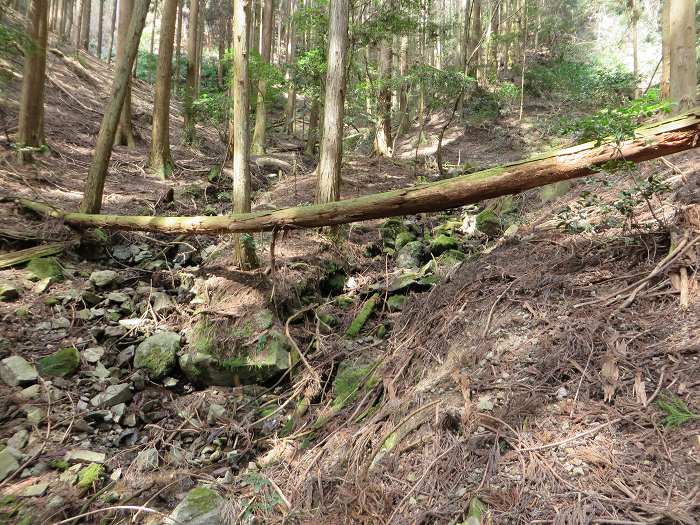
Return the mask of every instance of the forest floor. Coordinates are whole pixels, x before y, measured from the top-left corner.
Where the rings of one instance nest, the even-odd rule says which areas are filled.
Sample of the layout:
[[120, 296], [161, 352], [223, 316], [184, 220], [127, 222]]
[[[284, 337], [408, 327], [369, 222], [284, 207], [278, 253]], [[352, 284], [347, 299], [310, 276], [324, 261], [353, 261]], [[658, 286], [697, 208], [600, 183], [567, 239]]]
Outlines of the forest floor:
[[[80, 239], [65, 225], [30, 215], [12, 202], [18, 195], [76, 209], [109, 87], [109, 68], [85, 55], [79, 61], [96, 82], [79, 79], [59, 56], [50, 54], [45, 134], [51, 150], [32, 166], [17, 166], [10, 145], [14, 132], [21, 66], [16, 54], [2, 51], [4, 137], [0, 162], [0, 254], [62, 239], [70, 243], [59, 257], [62, 279], [36, 279], [26, 267], [0, 269], [0, 282], [16, 289], [0, 301], [0, 358], [18, 354], [33, 363], [63, 347], [80, 350], [79, 370], [73, 376], [44, 379], [26, 389], [0, 384], [0, 440], [8, 446], [0, 455], [0, 523], [160, 523], [191, 496], [193, 487], [210, 486], [222, 497], [212, 502], [221, 519], [202, 511], [198, 523], [472, 523], [470, 516], [488, 523], [620, 524], [697, 523], [700, 510], [700, 288], [697, 284], [700, 188], [698, 151], [644, 163], [638, 172], [593, 177], [445, 213], [415, 215], [390, 224], [427, 244], [446, 231], [463, 256], [433, 256], [414, 269], [399, 264], [384, 220], [344, 226], [334, 237], [318, 231], [291, 231], [275, 237], [274, 259], [270, 252], [272, 233], [254, 235], [263, 269], [249, 273], [232, 269], [227, 236], [169, 237], [137, 233], [112, 233]], [[189, 342], [202, 314], [222, 322], [268, 307], [308, 361], [275, 385], [201, 386], [176, 370], [164, 380], [151, 381], [131, 365], [135, 346], [158, 329], [178, 332]], [[180, 145], [181, 120], [175, 102], [172, 115], [175, 173], [167, 182], [151, 178], [145, 171], [152, 89], [140, 81], [134, 84], [134, 115], [140, 141], [137, 150], [115, 147], [105, 192], [105, 213], [189, 215], [229, 212], [229, 178], [209, 176], [222, 163], [223, 149], [215, 129], [200, 126], [198, 148]], [[522, 123], [509, 111], [487, 124], [454, 124], [445, 137], [446, 161], [483, 168], [526, 157], [555, 139], [535, 132], [537, 119], [562, 109], [533, 100]], [[436, 177], [433, 156], [441, 121], [438, 115], [427, 126], [418, 169], [412, 163], [417, 127], [399, 143], [397, 159], [382, 159], [351, 150], [343, 165], [343, 198], [406, 186]], [[255, 207], [263, 209], [313, 202], [314, 168], [295, 137], [274, 135], [268, 155], [293, 167], [277, 171], [254, 165]], [[646, 202], [633, 202], [623, 220], [613, 221], [621, 194], [654, 174], [669, 185]], [[353, 318], [373, 300], [376, 304], [358, 337], [345, 336]], [[474, 219], [486, 207], [498, 218], [489, 233], [474, 232]], [[99, 288], [89, 281], [93, 270], [114, 270], [113, 280]], [[112, 405], [93, 406], [123, 384], [129, 387]], [[88, 463], [103, 465], [89, 475]]]

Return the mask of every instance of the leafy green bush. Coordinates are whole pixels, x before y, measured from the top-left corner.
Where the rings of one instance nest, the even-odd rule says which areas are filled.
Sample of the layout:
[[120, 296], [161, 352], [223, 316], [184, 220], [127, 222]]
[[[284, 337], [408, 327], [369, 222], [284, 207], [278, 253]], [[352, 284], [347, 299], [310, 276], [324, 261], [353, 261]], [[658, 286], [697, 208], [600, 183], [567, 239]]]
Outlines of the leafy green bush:
[[633, 74], [626, 71], [620, 67], [610, 68], [594, 63], [581, 62], [562, 59], [536, 64], [526, 71], [525, 78], [525, 90], [534, 96], [550, 98], [554, 96], [582, 105], [593, 106], [621, 104], [633, 94], [636, 80]]
[[647, 94], [640, 98], [618, 107], [608, 107], [588, 117], [570, 121], [565, 121], [562, 132], [575, 134], [578, 139], [585, 141], [595, 141], [598, 145], [608, 138], [618, 143], [628, 139], [633, 138], [635, 129], [646, 119], [658, 113], [666, 113], [670, 111], [670, 103], [660, 100], [660, 93], [658, 89], [651, 89]]
[[136, 65], [136, 77], [141, 80], [151, 83], [155, 82], [157, 59], [157, 55], [149, 53], [148, 51], [139, 50]]

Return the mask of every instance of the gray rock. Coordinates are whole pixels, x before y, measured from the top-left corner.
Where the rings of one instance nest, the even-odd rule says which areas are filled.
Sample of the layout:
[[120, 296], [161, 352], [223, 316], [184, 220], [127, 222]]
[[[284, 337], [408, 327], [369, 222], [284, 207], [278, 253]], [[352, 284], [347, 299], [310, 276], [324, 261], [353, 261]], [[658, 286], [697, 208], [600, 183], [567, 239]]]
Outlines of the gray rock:
[[131, 400], [133, 395], [127, 383], [121, 383], [123, 384], [112, 385], [108, 387], [102, 392], [93, 397], [90, 402], [94, 406], [100, 408], [108, 408], [121, 403], [126, 403]]
[[73, 449], [66, 453], [65, 460], [70, 463], [94, 463], [103, 464], [106, 459], [106, 454], [104, 453], [81, 449]]
[[32, 425], [38, 425], [44, 420], [45, 414], [44, 410], [40, 407], [34, 406], [30, 406], [23, 409], [26, 415], [27, 421], [29, 423]]
[[20, 494], [21, 497], [39, 497], [44, 495], [48, 487], [48, 483], [37, 483], [39, 484], [32, 485], [28, 487], [22, 492]]
[[118, 275], [116, 271], [110, 270], [99, 270], [94, 272], [90, 275], [89, 279], [95, 286], [100, 288], [105, 287], [115, 282]]
[[180, 502], [170, 515], [165, 521], [165, 525], [219, 525], [223, 523], [220, 517], [220, 510], [224, 501], [214, 490], [204, 487], [196, 487], [188, 492], [184, 499]]
[[134, 464], [137, 470], [142, 471], [153, 471], [158, 469], [159, 463], [159, 457], [157, 449], [153, 447], [149, 447], [149, 448], [142, 450], [137, 456], [134, 461]]
[[0, 453], [0, 481], [4, 480], [8, 476], [17, 470], [20, 466], [15, 455], [11, 453], [11, 448], [8, 447], [3, 449]]
[[166, 293], [162, 292], [156, 292], [151, 295], [152, 308], [155, 313], [160, 313], [164, 314], [173, 311], [175, 308], [175, 304], [172, 300]]
[[103, 356], [105, 351], [104, 347], [98, 346], [96, 347], [91, 347], [86, 349], [81, 352], [82, 359], [89, 363], [98, 363]]
[[207, 416], [207, 421], [209, 425], [214, 425], [218, 418], [222, 417], [226, 412], [225, 407], [215, 403], [210, 405]]
[[11, 301], [17, 299], [19, 296], [19, 291], [17, 287], [13, 284], [9, 282], [5, 281], [0, 281], [0, 301]]
[[23, 449], [26, 445], [28, 441], [29, 436], [29, 432], [25, 429], [21, 429], [11, 436], [7, 441], [7, 446], [19, 450]]
[[19, 356], [11, 356], [0, 361], [0, 377], [8, 386], [21, 386], [33, 383], [38, 379], [38, 373], [34, 366], [32, 365], [23, 358]]
[[177, 362], [177, 354], [180, 349], [180, 335], [176, 333], [167, 331], [157, 333], [149, 337], [140, 343], [136, 350], [134, 360], [134, 367], [145, 369], [150, 377], [155, 380], [160, 379], [172, 372]]
[[113, 292], [108, 294], [107, 295], [106, 297], [109, 301], [120, 304], [128, 301], [130, 297], [126, 294], [122, 292]]
[[421, 241], [412, 241], [404, 245], [398, 252], [396, 262], [397, 267], [402, 268], [412, 268], [414, 269], [420, 267], [425, 255], [425, 247]]
[[41, 385], [35, 384], [25, 388], [18, 393], [18, 397], [22, 400], [27, 401], [39, 398], [41, 394]]

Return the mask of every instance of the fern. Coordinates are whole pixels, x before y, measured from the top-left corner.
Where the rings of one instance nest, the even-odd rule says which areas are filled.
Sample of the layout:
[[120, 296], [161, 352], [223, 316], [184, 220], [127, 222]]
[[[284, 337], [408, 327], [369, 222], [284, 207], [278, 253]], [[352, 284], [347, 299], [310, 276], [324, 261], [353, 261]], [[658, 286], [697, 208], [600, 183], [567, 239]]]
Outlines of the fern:
[[672, 428], [679, 427], [688, 422], [696, 419], [700, 419], [700, 415], [693, 413], [682, 399], [669, 393], [665, 393], [657, 402], [657, 406], [664, 412], [666, 416], [663, 421], [663, 426]]

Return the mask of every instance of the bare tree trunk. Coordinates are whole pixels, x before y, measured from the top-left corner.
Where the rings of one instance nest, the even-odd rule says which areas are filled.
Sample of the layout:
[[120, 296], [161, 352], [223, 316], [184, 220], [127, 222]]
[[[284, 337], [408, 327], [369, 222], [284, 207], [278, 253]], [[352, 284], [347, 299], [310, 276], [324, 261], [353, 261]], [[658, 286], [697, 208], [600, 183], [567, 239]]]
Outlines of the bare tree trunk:
[[[246, 213], [251, 211], [251, 184], [249, 168], [249, 78], [248, 74], [249, 28], [250, 0], [233, 0], [233, 37], [234, 45], [232, 95], [233, 99], [233, 158], [232, 162], [233, 180], [233, 213]], [[251, 236], [235, 235], [234, 240], [235, 256], [240, 267], [244, 269], [254, 268], [258, 265], [253, 241]]]
[[345, 91], [345, 70], [348, 41], [349, 7], [349, 0], [331, 0], [329, 10], [329, 31], [328, 38], [329, 42], [323, 125], [323, 132], [320, 149], [320, 161], [317, 169], [318, 175], [316, 198], [316, 203], [326, 203], [336, 201], [340, 198], [340, 189], [342, 154], [344, 103]]
[[177, 30], [176, 30], [175, 59], [175, 71], [174, 80], [176, 89], [179, 85], [180, 81], [181, 46], [182, 42], [183, 9], [184, 5], [184, 0], [178, 0]]
[[149, 51], [152, 56], [154, 53], [154, 49], [156, 29], [157, 15], [158, 4], [158, 0], [155, 0], [153, 10], [152, 28], [151, 32], [150, 45]]
[[[136, 148], [136, 141], [133, 130], [132, 123], [131, 100], [131, 75], [129, 75], [124, 98], [121, 108], [121, 113], [119, 121], [119, 125], [116, 133], [115, 144], [127, 146], [130, 151]], [[119, 0], [119, 23], [117, 43], [117, 63], [126, 52], [127, 46], [129, 44], [127, 36], [134, 7], [134, 0]], [[133, 68], [134, 60], [131, 60], [131, 64]], [[138, 44], [136, 52], [138, 54]]]
[[83, 0], [82, 5], [82, 15], [81, 22], [82, 20], [81, 31], [80, 48], [89, 53], [90, 30], [91, 14], [91, 10], [92, 0]]
[[500, 0], [496, 0], [495, 2], [492, 0], [493, 9], [491, 16], [490, 54], [491, 66], [495, 78], [497, 78], [499, 68], [498, 51], [498, 44], [500, 25]]
[[170, 149], [169, 136], [169, 118], [171, 90], [172, 59], [178, 0], [165, 0], [161, 19], [155, 92], [153, 115], [152, 142], [150, 151], [149, 166], [153, 173], [162, 179], [168, 178], [172, 173], [173, 165]]
[[[404, 134], [409, 127], [410, 121], [408, 102], [408, 84], [402, 80], [398, 95], [398, 112], [400, 120], [393, 140], [392, 149], [392, 153], [396, 155], [396, 145], [398, 138]], [[398, 68], [400, 77], [404, 77], [408, 70], [408, 56], [409, 38], [407, 34], [400, 36]]]
[[469, 64], [469, 57], [471, 53], [471, 24], [472, 18], [473, 2], [469, 0], [464, 0], [464, 15], [462, 37], [462, 46], [463, 50], [462, 61], [462, 71], [467, 72]]
[[100, 213], [104, 185], [116, 132], [130, 83], [132, 66], [135, 59], [148, 10], [150, 0], [136, 0], [130, 11], [130, 22], [123, 32], [120, 26], [119, 45], [123, 53], [118, 54], [117, 64], [112, 87], [110, 100], [105, 110], [86, 182], [84, 194], [80, 209], [83, 213]]
[[44, 142], [43, 118], [44, 108], [44, 90], [46, 70], [46, 58], [48, 27], [48, 0], [31, 0], [30, 15], [26, 32], [32, 44], [25, 51], [23, 78], [20, 102], [19, 123], [17, 141], [19, 160], [23, 162], [28, 162], [32, 160], [32, 151], [42, 146]]
[[470, 33], [470, 41], [467, 71], [468, 75], [475, 78], [478, 78], [478, 74], [480, 62], [480, 40], [482, 31], [481, 24], [481, 0], [472, 0], [473, 7], [472, 10], [472, 27]]
[[292, 68], [294, 63], [296, 52], [296, 33], [293, 21], [293, 17], [295, 12], [296, 4], [296, 0], [289, 0], [289, 8], [287, 28], [287, 44], [286, 57], [287, 69], [285, 75], [285, 79], [289, 84], [285, 109], [286, 123], [286, 130], [288, 134], [294, 134], [294, 128], [296, 108], [296, 90], [292, 80]]
[[677, 105], [674, 112], [680, 113], [694, 106], [697, 88], [697, 60], [695, 44], [696, 39], [695, 18], [695, 0], [672, 0], [670, 7], [670, 100]]
[[662, 27], [662, 76], [660, 84], [661, 98], [666, 99], [670, 97], [670, 84], [671, 62], [671, 46], [670, 23], [670, 5], [672, 0], [662, 0], [662, 19], [661, 23]]
[[97, 46], [96, 50], [97, 58], [101, 60], [102, 56], [103, 29], [104, 7], [104, 0], [98, 0], [99, 2], [98, 30], [97, 39]]
[[113, 54], [115, 31], [117, 14], [118, 6], [117, 8], [118, 0], [113, 0], [113, 6], [111, 22], [110, 31], [110, 38], [109, 51], [107, 57], [107, 62], [111, 64]]
[[188, 24], [187, 55], [187, 74], [184, 98], [183, 102], [184, 108], [184, 134], [183, 139], [185, 143], [192, 144], [195, 139], [195, 129], [194, 110], [193, 106], [196, 95], [197, 75], [197, 55], [198, 51], [197, 40], [197, 36], [199, 24], [199, 0], [190, 0], [190, 10]]
[[392, 157], [391, 144], [392, 146], [391, 131], [391, 90], [390, 86], [391, 78], [391, 49], [388, 40], [384, 39], [379, 43], [378, 56], [378, 97], [376, 129], [374, 147], [375, 153], [381, 156], [388, 157]]
[[[266, 105], [267, 83], [266, 79], [259, 79], [257, 89], [256, 117], [251, 150], [253, 154], [258, 155], [264, 154], [265, 150], [266, 122]], [[263, 0], [263, 8], [261, 26], [260, 55], [263, 63], [270, 63], [272, 40], [272, 29], [274, 0]]]
[[305, 149], [305, 153], [310, 156], [314, 155], [317, 142], [318, 142], [318, 131], [320, 108], [320, 101], [314, 97], [312, 101], [309, 113], [309, 125], [307, 133], [307, 139]]
[[74, 30], [75, 54], [77, 55], [81, 48], [82, 26], [82, 22], [84, 10], [84, 3], [90, 0], [80, 0], [79, 4], [77, 0], [75, 0], [76, 6], [76, 22], [74, 26]]
[[637, 0], [628, 0], [628, 7], [630, 11], [631, 34], [632, 40], [633, 62], [633, 74], [635, 78], [635, 86], [634, 97], [637, 98], [640, 96], [639, 80], [639, 46], [638, 42], [639, 38], [638, 23], [640, 15], [639, 8], [637, 4]]

